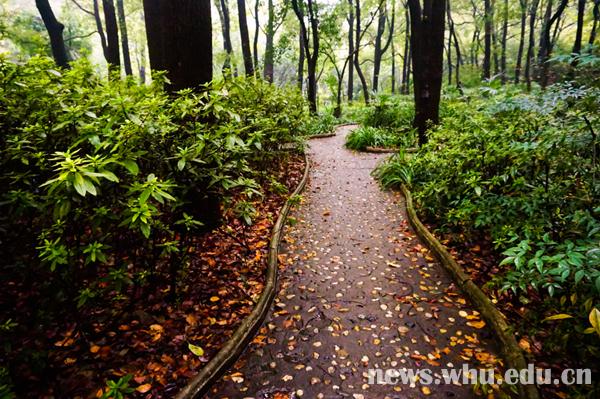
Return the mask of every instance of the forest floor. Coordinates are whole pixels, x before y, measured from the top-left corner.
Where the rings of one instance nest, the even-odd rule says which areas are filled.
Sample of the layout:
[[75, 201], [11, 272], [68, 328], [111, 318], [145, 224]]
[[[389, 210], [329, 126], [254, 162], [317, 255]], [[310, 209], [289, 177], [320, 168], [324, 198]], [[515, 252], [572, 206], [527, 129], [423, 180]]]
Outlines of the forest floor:
[[334, 398], [373, 399], [417, 397], [464, 398], [476, 396], [472, 386], [450, 385], [368, 385], [366, 375], [370, 368], [400, 368], [431, 369], [438, 378], [442, 368], [461, 369], [464, 363], [473, 368], [503, 368], [490, 331], [442, 268], [418, 239], [408, 224], [402, 197], [397, 193], [383, 192], [369, 173], [387, 155], [357, 153], [344, 149], [345, 135], [355, 127], [348, 126], [337, 129], [337, 136], [311, 141], [309, 151], [311, 162], [310, 182], [304, 194], [302, 203], [291, 219], [283, 245], [278, 293], [267, 320], [245, 353], [206, 397], [213, 399], [262, 398]]

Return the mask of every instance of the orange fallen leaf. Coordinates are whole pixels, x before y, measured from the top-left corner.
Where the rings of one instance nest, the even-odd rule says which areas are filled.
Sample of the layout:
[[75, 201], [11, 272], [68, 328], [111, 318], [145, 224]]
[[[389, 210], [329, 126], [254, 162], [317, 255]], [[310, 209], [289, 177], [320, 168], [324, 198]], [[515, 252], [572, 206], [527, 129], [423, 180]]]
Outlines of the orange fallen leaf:
[[152, 387], [153, 386], [149, 383], [141, 385], [136, 388], [136, 391], [140, 393], [145, 393], [149, 391]]
[[468, 325], [475, 328], [479, 329], [483, 328], [486, 324], [485, 321], [470, 321], [466, 323]]

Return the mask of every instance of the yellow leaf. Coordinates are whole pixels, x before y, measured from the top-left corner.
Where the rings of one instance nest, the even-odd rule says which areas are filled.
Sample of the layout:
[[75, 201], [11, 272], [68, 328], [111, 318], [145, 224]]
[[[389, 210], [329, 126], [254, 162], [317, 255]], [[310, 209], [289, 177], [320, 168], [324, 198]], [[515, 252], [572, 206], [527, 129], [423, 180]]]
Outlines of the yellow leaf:
[[486, 324], [485, 321], [470, 321], [466, 323], [468, 325], [475, 328], [479, 329], [483, 328]]
[[599, 335], [600, 335], [600, 312], [597, 308], [593, 308], [590, 313], [589, 316], [589, 320], [592, 326]]
[[195, 355], [201, 357], [204, 355], [204, 351], [201, 347], [188, 343], [188, 347], [191, 352]]
[[149, 391], [152, 387], [153, 386], [149, 383], [145, 384], [144, 384], [137, 387], [136, 390], [137, 391], [141, 393], [145, 393]]
[[210, 299], [211, 302], [217, 302], [221, 299], [217, 296], [212, 296]]
[[431, 393], [431, 391], [429, 387], [425, 386], [424, 385], [421, 389], [424, 395], [430, 395]]
[[544, 319], [543, 320], [543, 321], [560, 320], [572, 318], [572, 316], [567, 314], [555, 314], [557, 315], [550, 316]]

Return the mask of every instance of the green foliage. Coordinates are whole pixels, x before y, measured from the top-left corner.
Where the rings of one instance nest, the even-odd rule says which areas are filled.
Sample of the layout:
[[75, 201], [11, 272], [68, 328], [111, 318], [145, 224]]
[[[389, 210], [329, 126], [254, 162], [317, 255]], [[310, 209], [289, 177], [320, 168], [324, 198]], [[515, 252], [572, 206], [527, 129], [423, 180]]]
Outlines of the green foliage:
[[[160, 76], [152, 86], [140, 86], [129, 80], [103, 80], [98, 77], [89, 63], [80, 60], [68, 71], [58, 70], [50, 59], [34, 58], [21, 66], [0, 59], [0, 161], [0, 239], [3, 243], [0, 254], [8, 265], [28, 264], [31, 270], [52, 275], [47, 284], [56, 284], [56, 298], [67, 299], [81, 308], [99, 299], [119, 298], [139, 276], [155, 273], [156, 267], [184, 254], [188, 234], [204, 228], [204, 223], [221, 204], [250, 224], [255, 212], [250, 201], [262, 195], [257, 179], [263, 177], [273, 159], [282, 155], [279, 144], [301, 140], [300, 133], [307, 121], [306, 105], [301, 95], [257, 79], [243, 77], [214, 82], [202, 92], [185, 91], [171, 97], [162, 89]], [[215, 197], [218, 203], [215, 210], [198, 205]], [[235, 195], [242, 200], [238, 203], [229, 199]]]
[[397, 133], [388, 129], [382, 128], [376, 128], [368, 126], [361, 126], [350, 133], [346, 138], [346, 147], [355, 150], [364, 150], [368, 147], [395, 148], [406, 146], [412, 143], [412, 137], [405, 133]]
[[328, 113], [324, 113], [317, 116], [311, 117], [305, 124], [302, 129], [302, 133], [308, 137], [316, 135], [320, 135], [332, 133], [336, 126], [338, 121], [332, 114]]
[[107, 381], [107, 387], [104, 393], [101, 397], [101, 399], [122, 399], [133, 393], [135, 390], [131, 387], [129, 385], [130, 380], [134, 377], [132, 376], [134, 375], [128, 374], [115, 381], [111, 380]]
[[529, 329], [542, 328], [540, 316], [547, 312], [573, 313], [580, 323], [564, 323], [546, 337], [545, 347], [550, 352], [557, 350], [564, 354], [566, 348], [580, 360], [591, 361], [600, 354], [597, 337], [584, 334], [589, 325], [585, 320], [590, 310], [600, 299], [600, 168], [598, 161], [600, 142], [597, 133], [599, 124], [600, 90], [567, 84], [551, 86], [547, 91], [530, 95], [520, 94], [516, 88], [496, 89], [488, 87], [468, 92], [466, 97], [446, 97], [442, 124], [431, 132], [429, 142], [413, 156], [396, 155], [377, 169], [375, 175], [385, 187], [396, 187], [404, 183], [410, 187], [416, 204], [422, 215], [440, 231], [469, 239], [491, 238], [501, 257], [501, 273], [491, 277], [490, 285], [526, 304], [537, 299], [539, 310], [531, 313], [523, 328]]
[[393, 130], [397, 132], [402, 132], [411, 131], [414, 117], [414, 104], [411, 98], [407, 96], [399, 96], [393, 97], [385, 95], [380, 95], [374, 101], [366, 110], [359, 121], [361, 125], [379, 128], [385, 128]]

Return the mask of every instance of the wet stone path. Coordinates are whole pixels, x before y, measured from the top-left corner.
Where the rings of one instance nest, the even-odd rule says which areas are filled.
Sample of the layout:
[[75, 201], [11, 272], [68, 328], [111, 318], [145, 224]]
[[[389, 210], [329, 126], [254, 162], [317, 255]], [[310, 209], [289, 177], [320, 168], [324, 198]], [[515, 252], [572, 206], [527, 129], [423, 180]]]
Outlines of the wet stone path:
[[387, 155], [355, 153], [344, 148], [344, 137], [353, 127], [340, 127], [335, 137], [311, 140], [309, 152], [312, 165], [309, 184], [304, 192], [302, 203], [292, 216], [280, 257], [282, 263], [277, 295], [270, 314], [252, 343], [238, 361], [206, 397], [225, 399], [252, 398], [369, 399], [435, 397], [440, 398], [467, 398], [475, 396], [472, 386], [456, 384], [424, 385], [418, 381], [390, 385], [368, 384], [368, 370], [373, 368], [392, 369], [431, 369], [433, 378], [443, 378], [441, 368], [461, 368], [466, 363], [472, 368], [499, 367], [499, 360], [492, 346], [491, 334], [477, 313], [462, 296], [442, 267], [434, 260], [409, 227], [404, 212], [403, 198], [399, 194], [382, 192], [369, 172]]

